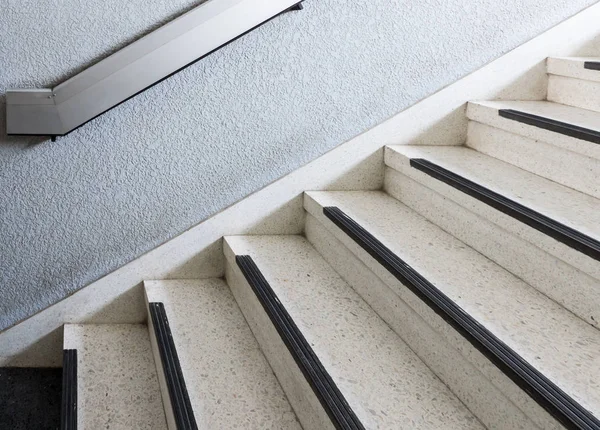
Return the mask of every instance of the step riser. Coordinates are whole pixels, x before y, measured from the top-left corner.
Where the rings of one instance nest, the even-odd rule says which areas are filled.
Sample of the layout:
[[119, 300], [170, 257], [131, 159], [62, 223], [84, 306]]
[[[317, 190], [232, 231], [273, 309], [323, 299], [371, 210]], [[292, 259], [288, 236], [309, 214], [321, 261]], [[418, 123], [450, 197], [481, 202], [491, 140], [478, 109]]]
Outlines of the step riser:
[[555, 146], [579, 153], [586, 156], [600, 159], [600, 145], [582, 140], [559, 133], [532, 126], [500, 116], [498, 109], [474, 103], [468, 103], [467, 112], [468, 119], [532, 139], [548, 143]]
[[334, 429], [330, 419], [287, 348], [259, 301], [236, 264], [234, 252], [224, 243], [224, 250], [226, 257], [226, 276], [227, 282], [251, 329], [279, 381], [304, 429]]
[[[525, 281], [590, 324], [600, 327], [600, 297], [597, 293], [600, 286], [598, 281], [526, 241], [506, 232], [502, 228], [393, 169], [386, 168], [385, 188], [386, 192], [490, 259]], [[573, 285], [577, 285], [577, 294], [573, 294]]]
[[[396, 295], [398, 299], [403, 301], [446, 341], [449, 348], [454, 349], [453, 355], [457, 361], [465, 360], [479, 372], [508, 399], [515, 405], [519, 405], [520, 410], [528, 417], [511, 423], [507, 422], [503, 424], [513, 428], [535, 428], [533, 424], [528, 427], [527, 418], [541, 428], [546, 429], [558, 429], [563, 427], [493, 364], [430, 308], [419, 298], [413, 294], [365, 251], [322, 214], [322, 209], [319, 204], [307, 196], [305, 200], [305, 208], [340, 244], [335, 244], [334, 247], [345, 247], [357, 259], [364, 265], [392, 291], [377, 300], [394, 302], [392, 294]], [[447, 356], [443, 355], [435, 345], [421, 358], [427, 362], [426, 355], [437, 355], [439, 360], [450, 360]], [[453, 388], [457, 394], [465, 396], [463, 401], [467, 402], [469, 397], [465, 388], [461, 388], [459, 380]], [[418, 345], [418, 340], [406, 338], [405, 341], [415, 349], [423, 348]], [[362, 286], [353, 285], [356, 290], [363, 290], [367, 289], [371, 292], [371, 285], [367, 283]], [[386, 319], [387, 323], [394, 326], [399, 325], [393, 321], [398, 316], [391, 320]], [[484, 419], [493, 421], [493, 411]], [[483, 405], [478, 412], [484, 414], [486, 409]], [[337, 272], [347, 271], [347, 264]], [[474, 391], [472, 396], [477, 396], [477, 388], [471, 387]], [[435, 362], [431, 360], [431, 366], [435, 366]], [[487, 403], [484, 399], [479, 401]], [[489, 408], [494, 408], [492, 403]], [[353, 278], [351, 284], [355, 282]]]
[[479, 123], [471, 121], [469, 125], [467, 142], [468, 146], [480, 152], [509, 163], [538, 175], [600, 199], [600, 160], [589, 157], [548, 144]]
[[[417, 298], [391, 289], [338, 240], [312, 215], [307, 215], [305, 232], [308, 239], [327, 261], [404, 341], [408, 343], [411, 348], [487, 427], [506, 430], [511, 429], [536, 428], [535, 424], [521, 411], [477, 369], [468, 361], [459, 352], [451, 343], [462, 339], [450, 330], [441, 328], [439, 332], [435, 330], [402, 299], [406, 299], [413, 306], [433, 318], [435, 314]], [[485, 360], [482, 355], [479, 360]], [[481, 396], [482, 391], [487, 396]], [[444, 325], [442, 320], [439, 327]]]
[[574, 249], [557, 241], [551, 237], [480, 201], [410, 166], [410, 160], [401, 154], [388, 150], [386, 154], [386, 164], [390, 167], [409, 177], [417, 182], [455, 202], [464, 208], [495, 224], [505, 230], [560, 259], [600, 281], [600, 268], [597, 261]]
[[600, 82], [596, 82], [561, 76], [551, 75], [549, 79], [547, 100], [558, 103], [595, 111], [600, 113]]

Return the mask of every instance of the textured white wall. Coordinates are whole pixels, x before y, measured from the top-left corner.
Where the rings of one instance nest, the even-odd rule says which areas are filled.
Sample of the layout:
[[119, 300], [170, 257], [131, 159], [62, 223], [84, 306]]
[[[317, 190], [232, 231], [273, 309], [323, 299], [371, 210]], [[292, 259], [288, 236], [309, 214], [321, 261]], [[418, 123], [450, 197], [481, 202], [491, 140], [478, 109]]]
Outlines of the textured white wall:
[[[286, 14], [53, 144], [36, 138], [7, 138], [0, 121], [0, 330], [53, 303], [206, 218], [212, 214], [497, 57], [596, 1], [592, 0], [422, 0], [306, 0], [304, 11]], [[91, 2], [79, 0], [0, 0], [0, 95], [8, 88], [53, 85], [196, 4], [198, 0], [112, 0]], [[4, 103], [1, 99], [0, 114], [4, 118]]]

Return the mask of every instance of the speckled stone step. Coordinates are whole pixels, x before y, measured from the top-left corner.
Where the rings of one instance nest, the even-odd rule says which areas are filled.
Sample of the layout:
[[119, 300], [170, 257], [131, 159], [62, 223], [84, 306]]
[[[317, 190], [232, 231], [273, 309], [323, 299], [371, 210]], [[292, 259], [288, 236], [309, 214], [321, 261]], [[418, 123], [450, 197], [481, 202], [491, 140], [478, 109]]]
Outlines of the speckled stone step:
[[600, 199], [600, 160], [554, 146], [545, 142], [528, 138], [477, 122], [470, 120], [466, 145], [482, 153], [503, 161], [558, 183]]
[[[301, 430], [300, 425], [286, 397], [235, 301], [227, 284], [221, 279], [146, 281], [144, 285], [147, 299], [151, 303], [162, 303], [166, 312], [196, 423], [199, 429], [280, 429]], [[159, 371], [163, 372], [159, 353], [154, 353]], [[163, 399], [169, 401], [168, 393], [164, 387]]]
[[293, 320], [363, 426], [368, 429], [382, 428], [391, 429], [482, 429], [482, 425], [458, 399], [325, 261], [304, 237], [297, 236], [242, 236], [225, 238], [224, 249], [227, 261], [226, 278], [291, 401], [297, 401], [295, 408], [305, 429], [332, 428], [307, 384], [302, 382], [302, 376], [288, 350], [281, 340], [236, 262], [236, 256], [250, 256]]
[[143, 325], [64, 325], [64, 349], [77, 349], [77, 430], [111, 429], [116, 430], [147, 429], [165, 430], [167, 427], [147, 327]]
[[550, 101], [600, 112], [600, 58], [593, 58], [574, 57], [570, 58], [549, 58], [547, 64], [547, 68], [549, 76], [547, 99]]
[[[472, 120], [535, 140], [545, 142], [551, 145], [581, 154], [592, 158], [600, 159], [600, 145], [597, 141], [600, 130], [600, 113], [584, 109], [546, 101], [478, 101], [468, 103], [467, 117]], [[540, 117], [547, 120], [558, 122], [584, 129], [589, 131], [586, 135], [596, 142], [570, 136], [564, 133], [549, 130], [500, 116], [500, 110], [510, 110]]]
[[547, 61], [547, 72], [550, 74], [592, 81], [600, 82], [600, 57], [550, 57]]
[[[461, 363], [465, 359], [489, 380], [489, 386], [499, 390], [542, 429], [562, 428], [550, 415], [447, 323], [327, 217], [323, 213], [324, 207], [338, 207], [373, 235], [408, 265], [419, 273], [498, 338], [589, 411], [600, 416], [600, 361], [593, 358], [600, 356], [600, 332], [501, 267], [383, 192], [306, 192], [305, 208], [310, 214], [307, 224], [307, 235], [323, 255], [329, 257], [339, 273], [349, 273], [346, 278], [386, 320], [421, 356], [473, 410], [480, 411], [482, 420], [494, 428], [498, 422], [498, 408], [493, 404], [495, 396], [476, 398], [488, 391], [470, 384], [480, 384]], [[415, 318], [403, 317], [405, 304], [441, 335], [437, 339], [425, 331], [402, 327]], [[512, 422], [511, 428], [528, 428], [525, 421]], [[506, 413], [507, 425], [510, 417], [515, 418], [512, 410]], [[370, 270], [379, 280], [365, 275]], [[449, 368], [448, 362], [456, 365], [455, 369]], [[486, 409], [485, 401], [493, 402]]]
[[388, 167], [385, 174], [384, 188], [386, 192], [408, 206], [463, 242], [492, 260], [595, 327], [600, 327], [600, 297], [597, 293], [600, 289], [600, 280], [583, 272], [559, 258], [515, 234], [510, 234], [506, 229], [487, 218], [467, 208], [438, 192], [393, 169]]
[[[387, 166], [407, 176], [490, 221], [507, 231], [560, 259], [593, 277], [600, 280], [600, 262], [594, 258], [594, 244], [577, 249], [575, 244], [569, 244], [558, 240], [557, 230], [538, 229], [531, 226], [478, 199], [411, 165], [411, 160], [426, 160], [525, 207], [588, 237], [593, 241], [600, 240], [600, 200], [526, 171], [468, 148], [462, 147], [438, 147], [393, 146], [385, 148], [385, 161]], [[594, 300], [594, 297], [581, 297], [582, 300]], [[567, 236], [563, 235], [561, 240], [566, 240]]]

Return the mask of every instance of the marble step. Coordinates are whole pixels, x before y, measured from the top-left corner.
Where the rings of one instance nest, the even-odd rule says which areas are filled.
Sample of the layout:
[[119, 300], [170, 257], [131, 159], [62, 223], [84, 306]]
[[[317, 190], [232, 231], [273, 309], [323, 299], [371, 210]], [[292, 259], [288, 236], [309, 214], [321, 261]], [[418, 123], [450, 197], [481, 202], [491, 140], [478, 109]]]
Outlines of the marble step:
[[478, 122], [535, 140], [545, 142], [554, 146], [578, 153], [585, 156], [600, 159], [600, 113], [584, 109], [546, 101], [478, 101], [468, 103], [467, 116], [470, 120]]
[[[545, 380], [567, 394], [566, 404], [576, 404], [581, 414], [600, 423], [600, 361], [593, 359], [600, 355], [600, 332], [507, 271], [384, 192], [306, 192], [305, 208], [310, 215], [307, 221], [307, 236], [319, 251], [333, 266], [418, 354], [490, 428], [531, 428], [554, 429], [563, 427], [554, 417], [564, 419], [560, 405], [549, 408], [544, 399], [537, 401], [527, 394], [538, 377]], [[513, 352], [505, 358], [517, 367], [496, 366], [498, 358], [480, 345], [495, 339]], [[368, 232], [368, 236], [361, 236], [336, 221], [334, 215], [340, 211]], [[512, 371], [523, 365], [538, 375], [533, 379], [515, 377]], [[483, 341], [473, 341], [476, 325], [488, 333]], [[441, 312], [442, 295], [452, 303]], [[456, 328], [459, 320], [467, 326], [472, 328], [464, 332]], [[423, 293], [423, 285], [433, 286], [434, 293]], [[486, 379], [487, 384], [477, 378], [477, 373]], [[378, 246], [387, 251], [372, 251]], [[420, 326], [415, 315], [424, 321]], [[470, 371], [465, 360], [475, 369]], [[361, 244], [357, 237], [366, 241]]]
[[585, 80], [591, 81], [600, 82], [600, 57], [550, 57], [547, 61], [547, 71], [549, 74]]
[[298, 236], [240, 236], [225, 238], [224, 247], [227, 262], [226, 276], [235, 296], [296, 411], [304, 429], [344, 428], [387, 429], [483, 429], [482, 425], [460, 401], [366, 303], [326, 262], [304, 237]]
[[[302, 429], [286, 397], [236, 303], [227, 284], [221, 279], [146, 281], [144, 285], [150, 314], [149, 319], [155, 359], [160, 377], [164, 403], [171, 406], [166, 408], [169, 428], [224, 429]], [[169, 365], [165, 367], [160, 345], [168, 340], [155, 333], [156, 309], [160, 309], [163, 321], [167, 321], [181, 376], [179, 392], [188, 398], [183, 405], [177, 393]]]
[[600, 327], [599, 311], [600, 307], [600, 280], [589, 275], [517, 235], [511, 233], [493, 221], [467, 208], [438, 192], [393, 169], [388, 167], [385, 174], [384, 188], [386, 192], [408, 206], [463, 242], [492, 260], [595, 327]]
[[583, 58], [549, 58], [547, 66], [548, 74], [548, 85], [547, 100], [553, 102], [595, 111], [600, 113], [600, 58], [594, 58], [587, 59]]
[[469, 121], [466, 145], [482, 153], [511, 164], [555, 182], [585, 193], [600, 199], [600, 160], [571, 151], [540, 141], [532, 139], [481, 123]]
[[[145, 429], [165, 430], [167, 426], [147, 327], [143, 325], [76, 325], [66, 324], [64, 328], [64, 350], [75, 351], [77, 383], [75, 400], [77, 405], [77, 430], [111, 429], [118, 430]], [[63, 428], [76, 428], [69, 426]]]
[[[385, 148], [385, 162], [387, 166], [413, 179], [524, 240], [573, 266], [600, 281], [600, 265], [598, 259], [600, 252], [600, 200], [465, 147], [420, 146], [391, 146]], [[598, 297], [578, 297], [582, 300], [591, 300], [598, 304]], [[600, 318], [600, 314], [593, 317]]]

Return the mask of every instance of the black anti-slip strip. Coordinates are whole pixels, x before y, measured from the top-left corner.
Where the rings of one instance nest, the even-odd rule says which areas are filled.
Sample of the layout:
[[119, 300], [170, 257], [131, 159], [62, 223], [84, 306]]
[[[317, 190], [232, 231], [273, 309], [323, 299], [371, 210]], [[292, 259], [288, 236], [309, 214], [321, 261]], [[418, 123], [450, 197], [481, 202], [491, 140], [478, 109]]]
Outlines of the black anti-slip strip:
[[302, 334], [251, 257], [246, 255], [237, 255], [236, 260], [237, 264], [247, 281], [253, 290], [282, 339], [336, 428], [342, 430], [363, 430], [364, 428], [343, 396]]
[[343, 231], [402, 283], [455, 329], [545, 409], [569, 429], [600, 430], [600, 421], [538, 371], [460, 307], [355, 221], [337, 207], [324, 207], [323, 214]]
[[197, 430], [198, 428], [194, 415], [175, 346], [166, 313], [163, 303], [149, 303], [149, 309], [157, 344], [161, 359], [164, 374], [175, 422], [178, 430]]
[[571, 124], [539, 116], [532, 114], [511, 109], [501, 109], [499, 112], [499, 116], [522, 123], [565, 135], [598, 144], [600, 144], [600, 131], [589, 129]]
[[445, 183], [514, 218], [568, 246], [579, 251], [592, 258], [600, 261], [600, 242], [576, 230], [524, 206], [482, 186], [431, 162], [424, 159], [411, 159], [409, 165]]
[[600, 72], [600, 62], [591, 62], [587, 61], [589, 62], [584, 62], [584, 67], [585, 69], [594, 70], [599, 70]]
[[77, 350], [71, 349], [69, 350], [63, 350], [63, 363], [62, 386], [61, 411], [61, 430], [77, 430]]

